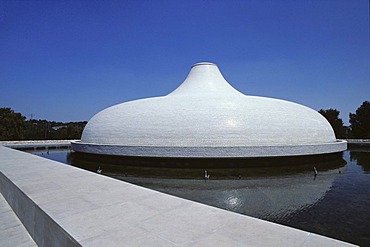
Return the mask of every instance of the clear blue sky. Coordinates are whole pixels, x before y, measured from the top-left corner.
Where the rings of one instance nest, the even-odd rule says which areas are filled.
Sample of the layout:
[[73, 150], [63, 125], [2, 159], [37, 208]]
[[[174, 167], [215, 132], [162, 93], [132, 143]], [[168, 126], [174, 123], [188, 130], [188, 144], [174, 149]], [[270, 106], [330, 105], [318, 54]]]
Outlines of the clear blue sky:
[[228, 81], [240, 91], [246, 94], [279, 98], [303, 104], [316, 110], [334, 108], [339, 110], [344, 121], [348, 125], [348, 114], [355, 111], [363, 101], [370, 100], [369, 23], [369, 0], [300, 0], [182, 1], [36, 1], [0, 0], [0, 107], [10, 107], [23, 115], [34, 114], [34, 118], [61, 121], [89, 120], [94, 114], [111, 105], [139, 98], [165, 95], [177, 87], [185, 78], [192, 64], [202, 61], [210, 61], [217, 64]]

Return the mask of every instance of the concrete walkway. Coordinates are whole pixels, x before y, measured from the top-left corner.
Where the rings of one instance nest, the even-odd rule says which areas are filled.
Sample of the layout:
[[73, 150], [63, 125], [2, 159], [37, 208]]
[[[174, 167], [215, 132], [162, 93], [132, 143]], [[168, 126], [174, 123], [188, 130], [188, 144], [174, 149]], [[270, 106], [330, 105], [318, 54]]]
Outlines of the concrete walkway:
[[[221, 246], [353, 246], [353, 245], [318, 235], [227, 211], [154, 191], [83, 170], [26, 153], [0, 146], [0, 191], [30, 234], [39, 246]], [[8, 240], [1, 237], [0, 245]]]
[[32, 247], [37, 246], [25, 228], [22, 223], [17, 217], [2, 195], [0, 193], [0, 223], [1, 221], [0, 228], [0, 246], [5, 247], [21, 246], [24, 247]]

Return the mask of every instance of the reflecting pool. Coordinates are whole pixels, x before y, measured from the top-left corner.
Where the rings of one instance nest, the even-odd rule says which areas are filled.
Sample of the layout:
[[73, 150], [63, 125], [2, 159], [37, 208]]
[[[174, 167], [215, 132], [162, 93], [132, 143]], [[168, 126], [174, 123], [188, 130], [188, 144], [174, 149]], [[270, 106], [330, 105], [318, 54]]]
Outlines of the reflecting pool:
[[[278, 223], [364, 246], [370, 245], [370, 150], [348, 151], [343, 153], [343, 159], [335, 162], [315, 163], [297, 166], [285, 166], [256, 168], [208, 169], [207, 164], [198, 169], [179, 169], [106, 165], [80, 161], [75, 155], [68, 150], [50, 150], [49, 153], [39, 151], [31, 153], [96, 172], [100, 167], [102, 174], [145, 187], [173, 195], [243, 214]], [[205, 178], [205, 170], [209, 176], [209, 180]], [[318, 173], [314, 175], [314, 166]]]

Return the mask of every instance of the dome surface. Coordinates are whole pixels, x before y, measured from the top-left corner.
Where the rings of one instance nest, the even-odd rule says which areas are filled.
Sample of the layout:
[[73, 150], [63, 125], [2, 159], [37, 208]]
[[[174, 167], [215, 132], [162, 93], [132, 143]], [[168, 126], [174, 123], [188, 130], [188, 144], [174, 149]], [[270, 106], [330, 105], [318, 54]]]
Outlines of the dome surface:
[[224, 78], [216, 65], [212, 63], [198, 63], [193, 65], [189, 74], [183, 83], [167, 96], [149, 98], [131, 101], [110, 107], [94, 115], [83, 130], [81, 141], [72, 143], [73, 150], [81, 152], [130, 156], [163, 157], [256, 157], [302, 155], [339, 152], [346, 149], [346, 143], [337, 141], [331, 126], [323, 116], [316, 111], [302, 105], [283, 100], [270, 98], [244, 95], [232, 87]]

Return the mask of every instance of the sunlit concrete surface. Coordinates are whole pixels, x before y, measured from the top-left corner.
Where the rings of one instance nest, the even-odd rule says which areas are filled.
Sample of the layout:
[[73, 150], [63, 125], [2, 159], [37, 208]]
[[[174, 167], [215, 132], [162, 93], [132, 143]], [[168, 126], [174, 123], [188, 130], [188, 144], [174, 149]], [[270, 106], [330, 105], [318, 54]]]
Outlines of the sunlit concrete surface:
[[[205, 205], [165, 194], [120, 181], [26, 153], [0, 146], [0, 189], [2, 194], [14, 211], [36, 243], [40, 246], [195, 246], [353, 246], [347, 243], [314, 234]], [[7, 241], [6, 237], [0, 241]]]
[[0, 145], [1, 145], [12, 148], [21, 149], [26, 149], [35, 148], [33, 149], [42, 148], [59, 148], [70, 147], [71, 143], [71, 141], [78, 141], [76, 140], [21, 140], [17, 141], [0, 141]]
[[326, 119], [315, 110], [302, 105], [284, 100], [264, 97], [245, 95], [236, 90], [225, 80], [216, 64], [205, 62], [194, 64], [184, 82], [176, 89], [168, 95], [131, 101], [109, 107], [98, 113], [89, 120], [83, 132], [80, 142], [72, 142], [72, 147], [75, 151], [88, 153], [130, 156], [163, 157], [208, 157], [252, 157], [310, 155], [340, 152], [346, 150], [346, 141], [337, 141], [333, 129]]

